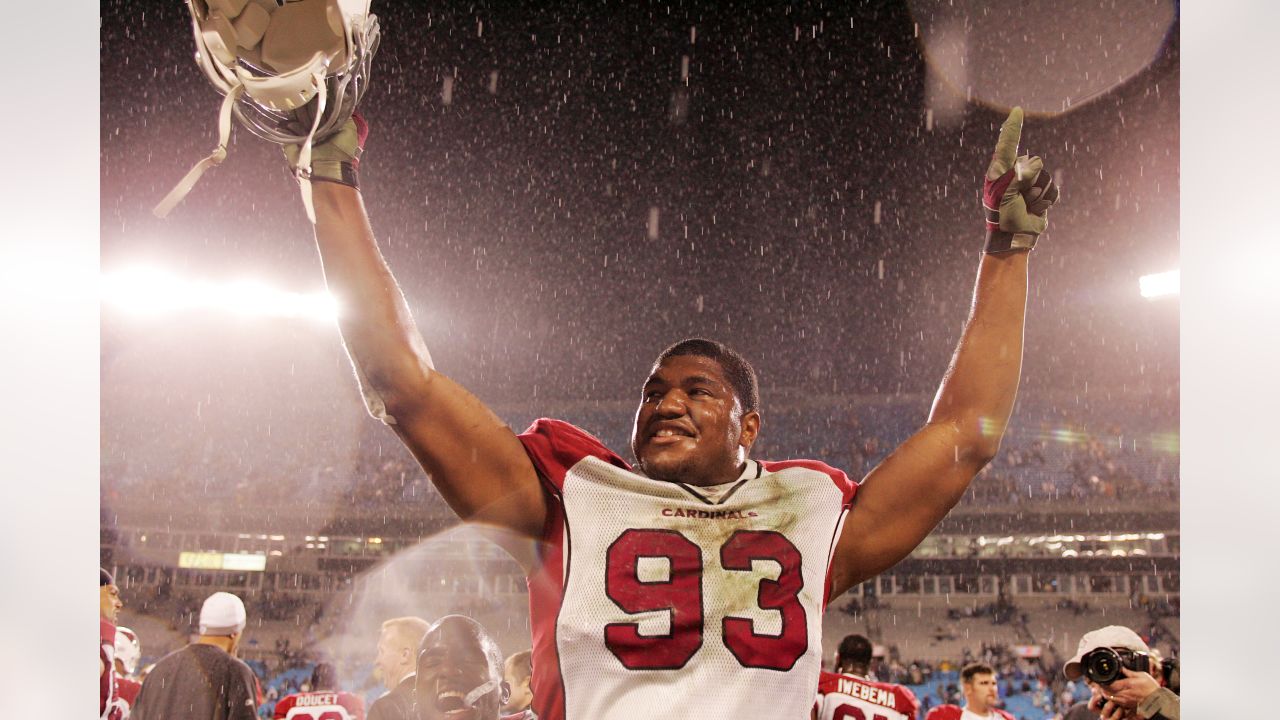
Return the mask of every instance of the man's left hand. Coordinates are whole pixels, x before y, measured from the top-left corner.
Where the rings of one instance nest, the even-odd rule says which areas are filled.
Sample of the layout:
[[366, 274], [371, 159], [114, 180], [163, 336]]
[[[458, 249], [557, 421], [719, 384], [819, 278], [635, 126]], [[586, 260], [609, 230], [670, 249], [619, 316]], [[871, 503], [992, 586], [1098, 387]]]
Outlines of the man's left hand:
[[1093, 687], [1093, 696], [1090, 701], [1090, 708], [1100, 713], [1101, 720], [1120, 720], [1124, 718], [1138, 718], [1137, 707], [1147, 697], [1159, 689], [1159, 685], [1153, 676], [1147, 673], [1134, 671], [1121, 666], [1124, 677], [1106, 685]]

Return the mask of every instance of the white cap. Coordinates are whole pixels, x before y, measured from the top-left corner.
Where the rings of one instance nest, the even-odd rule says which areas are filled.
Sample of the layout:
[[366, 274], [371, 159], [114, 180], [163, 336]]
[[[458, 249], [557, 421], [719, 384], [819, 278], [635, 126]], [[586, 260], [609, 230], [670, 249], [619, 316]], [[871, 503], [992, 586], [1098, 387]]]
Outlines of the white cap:
[[1080, 663], [1083, 656], [1095, 649], [1103, 647], [1114, 648], [1121, 648], [1144, 653], [1150, 653], [1149, 648], [1139, 635], [1132, 630], [1124, 626], [1112, 625], [1095, 630], [1085, 634], [1080, 641], [1075, 656], [1064, 665], [1063, 672], [1066, 677], [1073, 680], [1083, 676]]
[[207, 598], [202, 606], [199, 618], [199, 630], [201, 635], [223, 635], [228, 636], [242, 631], [246, 624], [246, 611], [243, 603], [240, 598], [233, 594], [225, 592], [216, 592]]

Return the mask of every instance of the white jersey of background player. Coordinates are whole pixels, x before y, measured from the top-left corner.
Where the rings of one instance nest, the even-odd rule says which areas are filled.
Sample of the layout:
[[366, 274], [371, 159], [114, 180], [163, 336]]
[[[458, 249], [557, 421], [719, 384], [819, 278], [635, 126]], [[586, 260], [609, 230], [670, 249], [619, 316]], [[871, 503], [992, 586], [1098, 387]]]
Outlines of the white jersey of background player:
[[821, 672], [818, 685], [818, 698], [813, 709], [812, 720], [915, 720], [919, 705], [912, 691], [904, 686], [867, 679], [873, 652], [873, 645], [865, 636], [854, 634], [845, 637], [838, 648], [834, 672]]
[[[1016, 158], [1023, 114], [1016, 108], [1003, 125], [984, 186], [988, 235], [968, 321], [925, 424], [856, 487], [838, 471], [815, 462], [754, 462], [748, 455], [763, 425], [754, 371], [741, 357], [721, 344], [703, 341], [678, 344], [661, 355], [643, 384], [632, 436], [633, 467], [576, 427], [542, 420], [520, 437], [469, 392], [437, 370], [370, 229], [358, 185], [359, 158], [368, 127], [359, 116], [313, 151], [310, 177], [314, 191], [315, 234], [330, 291], [345, 303], [339, 324], [370, 412], [388, 423], [414, 454], [460, 518], [502, 531], [502, 544], [524, 565], [530, 580], [533, 639], [533, 709], [543, 720], [649, 717], [803, 717], [809, 713], [821, 665], [820, 616], [827, 601], [895, 564], [920, 543], [964, 493], [975, 474], [994, 456], [1012, 409], [1020, 371], [1029, 248], [1045, 226], [1044, 214], [1032, 215], [1022, 194], [1043, 178], [1039, 159]], [[636, 308], [638, 319], [651, 317], [648, 308]], [[285, 153], [296, 162], [296, 146]]]

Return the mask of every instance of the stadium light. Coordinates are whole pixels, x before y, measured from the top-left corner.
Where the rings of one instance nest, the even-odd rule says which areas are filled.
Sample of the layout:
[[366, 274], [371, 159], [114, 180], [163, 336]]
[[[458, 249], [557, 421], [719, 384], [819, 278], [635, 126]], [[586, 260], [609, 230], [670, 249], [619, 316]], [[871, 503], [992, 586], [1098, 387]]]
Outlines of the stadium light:
[[1180, 270], [1175, 270], [1166, 272], [1146, 275], [1139, 278], [1140, 293], [1144, 298], [1151, 299], [1173, 295], [1178, 295], [1180, 291]]
[[242, 280], [223, 282], [185, 278], [163, 269], [147, 266], [134, 266], [101, 275], [101, 300], [127, 313], [145, 316], [167, 315], [194, 310], [216, 310], [238, 315], [292, 318], [308, 318], [323, 321], [334, 321], [338, 314], [337, 303], [328, 292], [299, 293], [282, 290], [255, 280]]

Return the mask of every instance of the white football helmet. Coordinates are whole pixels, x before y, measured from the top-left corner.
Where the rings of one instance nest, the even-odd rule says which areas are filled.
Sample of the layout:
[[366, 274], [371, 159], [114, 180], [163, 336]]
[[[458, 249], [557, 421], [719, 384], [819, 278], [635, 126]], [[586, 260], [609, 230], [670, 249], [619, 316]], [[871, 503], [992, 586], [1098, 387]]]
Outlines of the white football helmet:
[[141, 656], [139, 639], [136, 633], [127, 627], [120, 626], [116, 628], [115, 642], [115, 658], [121, 661], [128, 676], [134, 674]]
[[309, 217], [314, 221], [308, 182], [312, 144], [337, 132], [351, 116], [367, 87], [373, 57], [380, 41], [378, 18], [369, 12], [370, 0], [187, 0], [197, 50], [196, 63], [224, 98], [219, 121], [219, 145], [212, 154], [197, 164], [154, 210], [162, 218], [186, 195], [202, 173], [225, 158], [232, 114], [253, 133], [274, 143], [302, 145], [297, 168]]

